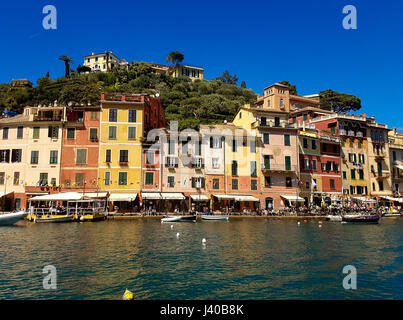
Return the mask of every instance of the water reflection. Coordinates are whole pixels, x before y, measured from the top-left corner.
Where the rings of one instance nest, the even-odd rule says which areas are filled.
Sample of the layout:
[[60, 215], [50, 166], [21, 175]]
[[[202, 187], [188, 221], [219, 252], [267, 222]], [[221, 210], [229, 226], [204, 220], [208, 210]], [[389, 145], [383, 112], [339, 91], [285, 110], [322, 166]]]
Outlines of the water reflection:
[[[0, 267], [1, 276], [0, 289], [0, 299], [120, 299], [125, 287], [135, 293], [136, 299], [369, 299], [402, 298], [403, 242], [401, 230], [403, 219], [383, 219], [380, 225], [345, 225], [338, 223], [323, 223], [322, 229], [313, 221], [299, 225], [294, 221], [256, 219], [240, 219], [227, 222], [206, 222], [174, 224], [174, 228], [155, 220], [112, 221], [95, 223], [45, 224], [25, 223], [19, 226], [1, 228]], [[348, 264], [356, 265], [358, 272], [358, 291], [345, 291], [342, 286], [342, 267]], [[49, 291], [42, 288], [42, 267], [50, 264], [57, 268], [58, 289]], [[201, 241], [204, 237], [207, 241], [204, 246]], [[176, 237], [178, 231], [181, 237]]]

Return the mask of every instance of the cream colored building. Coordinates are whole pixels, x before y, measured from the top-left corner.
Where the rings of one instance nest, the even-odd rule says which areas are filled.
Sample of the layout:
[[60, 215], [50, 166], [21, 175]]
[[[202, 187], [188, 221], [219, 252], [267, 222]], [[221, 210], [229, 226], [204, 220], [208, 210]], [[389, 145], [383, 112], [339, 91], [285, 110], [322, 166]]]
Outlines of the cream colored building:
[[177, 77], [181, 76], [190, 78], [193, 81], [199, 79], [199, 80], [203, 80], [203, 76], [204, 70], [203, 68], [186, 65], [181, 65], [171, 66], [159, 64], [152, 63], [148, 63], [152, 68], [154, 71], [159, 73], [171, 75], [173, 77]]
[[110, 51], [108, 52], [97, 54], [93, 53], [89, 56], [84, 56], [84, 66], [91, 68], [92, 71], [98, 71], [105, 72], [110, 71], [112, 70], [114, 66], [121, 65], [128, 65], [127, 61], [123, 59], [119, 59], [114, 53]]
[[389, 138], [389, 145], [390, 165], [392, 177], [392, 186], [393, 194], [398, 197], [403, 195], [403, 133], [397, 133], [396, 128], [395, 128], [388, 132]]

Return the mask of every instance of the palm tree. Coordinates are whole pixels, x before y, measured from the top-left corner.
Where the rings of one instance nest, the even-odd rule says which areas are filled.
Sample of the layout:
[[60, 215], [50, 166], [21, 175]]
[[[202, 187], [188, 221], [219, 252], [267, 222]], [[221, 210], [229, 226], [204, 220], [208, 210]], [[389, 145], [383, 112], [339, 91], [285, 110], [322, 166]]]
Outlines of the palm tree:
[[177, 65], [184, 60], [184, 55], [182, 53], [175, 51], [174, 51], [170, 53], [169, 54], [166, 58], [169, 63]]
[[105, 52], [106, 56], [106, 64], [107, 72], [111, 71], [110, 70], [109, 65], [110, 56], [109, 58], [110, 52], [108, 51]]
[[59, 60], [64, 61], [65, 65], [65, 77], [68, 78], [70, 77], [70, 67], [69, 63], [73, 61], [73, 58], [72, 58], [68, 56], [61, 56], [60, 55]]

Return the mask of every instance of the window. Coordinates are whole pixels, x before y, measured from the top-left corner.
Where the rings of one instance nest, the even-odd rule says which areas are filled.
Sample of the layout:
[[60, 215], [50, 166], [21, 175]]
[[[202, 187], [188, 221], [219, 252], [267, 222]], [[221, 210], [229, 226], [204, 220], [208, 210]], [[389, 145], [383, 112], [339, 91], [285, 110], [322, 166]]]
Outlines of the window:
[[75, 182], [76, 186], [84, 186], [84, 173], [76, 173], [75, 176]]
[[351, 179], [356, 179], [355, 170], [356, 169], [351, 169]]
[[364, 154], [359, 154], [359, 163], [365, 164], [363, 163], [365, 163]]
[[355, 194], [355, 186], [350, 186], [350, 194]]
[[343, 171], [343, 179], [347, 179], [346, 171]]
[[306, 114], [303, 115], [303, 120], [306, 121], [308, 120], [308, 115]]
[[0, 185], [4, 185], [5, 181], [5, 172], [0, 172]]
[[148, 151], [146, 153], [146, 164], [150, 164], [151, 165], [155, 164], [155, 152], [149, 151]]
[[104, 184], [107, 186], [109, 186], [111, 182], [111, 172], [107, 171], [106, 170], [104, 177]]
[[106, 151], [105, 158], [105, 162], [110, 163], [111, 161], [111, 149], [107, 149]]
[[21, 162], [22, 160], [22, 149], [12, 149], [12, 153], [11, 160], [13, 162]]
[[215, 136], [214, 137], [210, 137], [210, 148], [217, 149], [218, 149], [222, 148], [222, 144], [221, 137]]
[[31, 159], [30, 163], [33, 164], [38, 164], [39, 160], [39, 151], [31, 151]]
[[212, 158], [212, 168], [214, 169], [218, 169], [219, 167], [219, 159], [217, 158]]
[[250, 173], [252, 177], [257, 177], [257, 165], [256, 161], [250, 161]]
[[96, 111], [91, 111], [91, 115], [90, 119], [93, 120], [98, 120], [98, 112]]
[[358, 148], [362, 148], [362, 143], [359, 139], [358, 142]]
[[33, 139], [39, 139], [40, 135], [40, 127], [33, 127]]
[[256, 141], [254, 140], [250, 140], [250, 152], [252, 153], [256, 153]]
[[303, 162], [303, 169], [305, 170], [309, 170], [310, 168], [310, 160], [305, 158]]
[[280, 126], [280, 118], [279, 117], [275, 117], [275, 125], [273, 126], [278, 127]]
[[268, 169], [266, 170], [270, 169], [270, 157], [269, 155], [265, 155], [264, 157], [264, 161], [263, 166], [264, 164], [264, 169]]
[[364, 179], [364, 173], [363, 169], [359, 169], [359, 179], [362, 180]]
[[168, 149], [168, 154], [170, 155], [174, 155], [175, 153], [175, 141], [173, 140], [169, 140]]
[[39, 183], [42, 187], [42, 185], [47, 185], [48, 183], [48, 173], [40, 173], [39, 182]]
[[109, 133], [108, 135], [109, 139], [117, 139], [117, 127], [115, 126], [109, 126]]
[[282, 98], [280, 100], [280, 108], [284, 108], [284, 102]]
[[251, 181], [251, 190], [257, 190], [257, 180], [253, 179]]
[[195, 151], [196, 155], [201, 155], [202, 149], [202, 142], [201, 140], [197, 140], [197, 142], [195, 142]]
[[79, 165], [86, 164], [86, 160], [87, 150], [85, 149], [77, 149], [76, 158], [76, 164], [81, 164]]
[[109, 109], [109, 122], [117, 122], [117, 111], [119, 110], [115, 109]]
[[168, 176], [167, 179], [168, 179], [167, 184], [169, 188], [174, 188], [175, 184], [175, 177], [173, 176]]
[[67, 138], [68, 140], [72, 140], [75, 139], [75, 130], [77, 129], [73, 128], [67, 128]]
[[296, 123], [297, 121], [296, 117], [293, 117], [292, 119], [292, 123]]
[[316, 150], [316, 145], [317, 147], [316, 142], [316, 140], [313, 140], [311, 141], [312, 145], [312, 149], [315, 150]]
[[14, 185], [18, 185], [20, 182], [20, 172], [14, 172], [14, 176], [13, 183]]
[[53, 150], [51, 151], [50, 152], [50, 164], [57, 164], [58, 162], [58, 152], [57, 150]]
[[128, 122], [136, 122], [137, 120], [137, 110], [133, 109], [129, 109], [128, 112]]
[[263, 126], [266, 126], [267, 124], [267, 118], [265, 117], [261, 117], [261, 122], [259, 123]]
[[313, 159], [312, 162], [312, 170], [317, 170], [317, 160]]
[[396, 161], [397, 157], [396, 156], [396, 151], [392, 151], [392, 157], [393, 161]]
[[126, 163], [128, 162], [128, 158], [129, 152], [128, 150], [120, 150], [119, 155], [119, 162], [122, 163]]
[[284, 145], [286, 146], [290, 146], [290, 136], [289, 134], [285, 134], [284, 137]]
[[0, 162], [4, 162], [9, 163], [10, 161], [10, 150], [6, 149], [8, 150], [0, 150]]
[[232, 189], [234, 190], [238, 190], [238, 179], [232, 179]]
[[379, 191], [383, 191], [384, 189], [383, 181], [379, 181]]
[[233, 176], [239, 175], [238, 174], [238, 164], [236, 160], [232, 160], [231, 171]]
[[291, 170], [291, 157], [289, 156], [285, 156], [285, 170], [289, 170], [287, 171]]
[[23, 129], [25, 129], [21, 126], [20, 125], [17, 129], [17, 139], [23, 139]]
[[237, 152], [237, 141], [238, 140], [234, 139], [232, 141], [232, 152]]
[[270, 138], [269, 133], [263, 133], [263, 143], [265, 144], [269, 144], [270, 142]]
[[146, 172], [145, 175], [145, 185], [149, 186], [154, 185], [154, 172]]
[[8, 139], [9, 133], [9, 129], [10, 128], [7, 127], [3, 128], [3, 140], [4, 140]]
[[333, 190], [335, 189], [335, 180], [334, 179], [330, 179], [330, 189]]
[[204, 186], [205, 181], [203, 177], [192, 177], [192, 188], [204, 188], [205, 184]]
[[98, 138], [98, 129], [96, 128], [90, 128], [90, 140], [93, 141], [97, 140]]
[[118, 185], [127, 185], [128, 177], [128, 173], [126, 172], [119, 172], [118, 179]]
[[303, 138], [303, 148], [306, 149], [308, 148], [308, 140], [305, 138]]
[[292, 178], [290, 177], [286, 177], [286, 187], [292, 187]]
[[271, 177], [269, 176], [265, 176], [264, 179], [265, 187], [267, 188], [271, 186]]
[[213, 183], [212, 188], [215, 190], [219, 189], [219, 179], [213, 179], [212, 183], [212, 185]]
[[57, 126], [49, 126], [48, 129], [48, 137], [54, 139], [58, 139], [58, 135], [59, 127]]

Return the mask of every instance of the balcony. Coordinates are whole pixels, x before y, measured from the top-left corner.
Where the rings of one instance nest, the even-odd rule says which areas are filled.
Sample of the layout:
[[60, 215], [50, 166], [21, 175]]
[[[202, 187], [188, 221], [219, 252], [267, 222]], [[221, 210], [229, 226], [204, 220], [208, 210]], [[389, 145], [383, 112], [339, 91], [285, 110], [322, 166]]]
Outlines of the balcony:
[[279, 172], [291, 172], [296, 171], [296, 167], [295, 165], [291, 165], [287, 166], [284, 164], [270, 164], [261, 163], [261, 169], [262, 171]]
[[391, 176], [390, 173], [385, 173], [379, 172], [377, 173], [373, 172], [377, 180], [380, 180], [389, 178]]
[[54, 116], [36, 115], [34, 115], [33, 120], [34, 121], [60, 121], [62, 120], [62, 116], [58, 115]]
[[345, 129], [341, 129], [340, 128], [339, 133], [341, 136], [346, 136], [347, 135], [347, 131]]
[[140, 95], [132, 94], [127, 94], [125, 95], [113, 93], [103, 93], [101, 96], [101, 100], [106, 101], [126, 102], [144, 102], [144, 96]]
[[354, 137], [355, 135], [354, 131], [353, 130], [349, 130], [347, 135], [351, 137]]
[[363, 133], [361, 132], [357, 132], [356, 135], [357, 137], [362, 138], [363, 137]]

